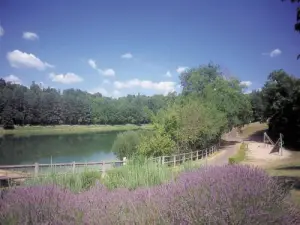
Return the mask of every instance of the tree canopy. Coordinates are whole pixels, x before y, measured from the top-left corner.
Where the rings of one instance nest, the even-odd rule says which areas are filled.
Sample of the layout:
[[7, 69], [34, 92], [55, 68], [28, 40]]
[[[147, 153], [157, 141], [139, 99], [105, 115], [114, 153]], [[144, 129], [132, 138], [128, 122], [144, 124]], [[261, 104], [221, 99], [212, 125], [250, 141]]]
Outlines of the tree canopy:
[[265, 122], [267, 121], [269, 125], [269, 132], [276, 137], [281, 133], [284, 135], [284, 142], [289, 145], [300, 146], [300, 79], [293, 76], [287, 73], [283, 70], [277, 70], [272, 72], [271, 72], [264, 86], [261, 91], [256, 91], [251, 93], [251, 99], [254, 116], [257, 121]]
[[69, 89], [62, 91], [57, 90], [53, 88], [43, 88], [33, 82], [29, 89], [25, 86], [6, 82], [0, 78], [0, 120], [5, 128], [13, 128], [13, 125], [32, 125], [85, 124], [140, 124], [149, 123], [151, 113], [155, 113], [162, 108], [166, 106], [169, 98], [170, 102], [174, 96], [155, 95], [150, 97], [142, 95], [130, 95], [116, 99], [105, 97], [100, 93], [93, 94], [77, 89]]

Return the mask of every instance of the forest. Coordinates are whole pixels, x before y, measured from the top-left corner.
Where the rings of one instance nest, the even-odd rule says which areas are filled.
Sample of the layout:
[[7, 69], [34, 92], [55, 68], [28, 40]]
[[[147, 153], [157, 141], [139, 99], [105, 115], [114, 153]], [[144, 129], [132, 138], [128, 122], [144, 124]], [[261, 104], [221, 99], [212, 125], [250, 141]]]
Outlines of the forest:
[[155, 113], [166, 105], [168, 101], [174, 98], [176, 94], [171, 94], [167, 96], [155, 95], [151, 97], [140, 95], [130, 95], [116, 99], [105, 97], [100, 93], [93, 94], [77, 89], [69, 89], [61, 91], [50, 87], [44, 88], [33, 82], [29, 88], [25, 86], [6, 82], [0, 78], [0, 113], [1, 123], [5, 128], [10, 129], [17, 125], [49, 125], [68, 124], [72, 125], [79, 124], [142, 124], [149, 123], [149, 112]]

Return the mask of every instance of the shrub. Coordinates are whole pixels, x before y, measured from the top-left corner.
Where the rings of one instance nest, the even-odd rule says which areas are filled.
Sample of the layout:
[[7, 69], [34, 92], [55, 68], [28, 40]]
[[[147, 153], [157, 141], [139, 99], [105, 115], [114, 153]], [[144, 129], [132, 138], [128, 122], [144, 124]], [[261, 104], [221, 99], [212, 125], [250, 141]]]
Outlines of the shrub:
[[281, 224], [295, 225], [300, 224], [300, 211], [293, 206], [278, 187], [273, 179], [260, 169], [247, 166], [235, 165], [220, 167], [209, 167], [205, 169], [183, 173], [174, 181], [149, 188], [138, 188], [133, 191], [123, 188], [111, 191], [101, 185], [97, 185], [93, 188], [85, 192], [76, 195], [60, 189], [49, 186], [44, 187], [18, 188], [10, 190], [0, 199], [0, 221], [4, 224], [105, 224], [187, 224], [195, 225], [202, 224], [262, 224], [266, 225]]
[[141, 140], [141, 136], [145, 136], [147, 137], [151, 135], [152, 131], [146, 130], [139, 130], [137, 131], [129, 131], [123, 132], [118, 134], [114, 142], [112, 147], [112, 151], [115, 153], [118, 158], [122, 160], [124, 156], [125, 157], [130, 158], [137, 154], [137, 148]]
[[157, 157], [165, 155], [170, 155], [174, 152], [175, 148], [175, 143], [168, 134], [155, 131], [153, 135], [151, 137], [147, 136], [142, 136], [141, 139], [140, 143], [138, 146], [138, 154], [145, 157]]

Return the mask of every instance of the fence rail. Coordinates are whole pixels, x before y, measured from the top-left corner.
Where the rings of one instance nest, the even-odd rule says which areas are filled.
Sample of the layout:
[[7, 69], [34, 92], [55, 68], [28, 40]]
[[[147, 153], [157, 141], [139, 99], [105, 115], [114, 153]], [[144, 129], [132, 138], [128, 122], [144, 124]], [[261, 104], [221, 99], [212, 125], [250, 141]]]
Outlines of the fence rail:
[[[21, 165], [0, 165], [0, 172], [2, 170], [7, 172], [6, 177], [10, 179], [17, 179], [33, 177], [42, 176], [50, 172], [59, 172], [57, 173], [73, 172], [73, 173], [81, 171], [85, 168], [92, 168], [100, 172], [104, 173], [108, 170], [117, 167], [125, 165], [127, 161], [125, 156], [123, 160], [117, 161], [88, 162], [86, 163], [77, 162], [67, 163], [41, 164], [37, 163], [33, 164]], [[208, 156], [218, 151], [220, 146], [220, 142], [219, 144], [204, 149], [186, 153], [174, 154], [176, 155], [162, 156], [153, 158], [149, 158], [150, 161], [156, 162], [164, 165], [171, 166], [176, 166], [185, 162], [190, 161], [200, 160], [207, 159]]]
[[163, 156], [152, 158], [149, 159], [151, 160], [158, 163], [163, 164], [170, 166], [172, 166], [171, 165], [175, 167], [176, 165], [181, 164], [187, 161], [192, 161], [196, 160], [205, 159], [210, 155], [218, 151], [220, 146], [220, 144], [218, 144], [207, 148], [191, 152], [183, 153], [167, 156]]

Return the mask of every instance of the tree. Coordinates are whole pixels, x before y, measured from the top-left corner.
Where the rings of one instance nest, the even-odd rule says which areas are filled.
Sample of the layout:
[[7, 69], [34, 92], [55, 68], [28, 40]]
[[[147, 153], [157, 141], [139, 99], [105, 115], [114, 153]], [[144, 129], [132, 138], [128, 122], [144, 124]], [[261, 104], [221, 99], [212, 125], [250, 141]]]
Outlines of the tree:
[[[294, 30], [298, 32], [300, 32], [300, 7], [297, 8], [296, 17], [296, 23], [294, 25]], [[300, 0], [290, 0], [292, 4], [293, 3], [299, 3], [300, 1]], [[300, 57], [300, 53], [297, 57], [298, 60]], [[281, 1], [285, 1], [287, 0], [283, 0]]]

